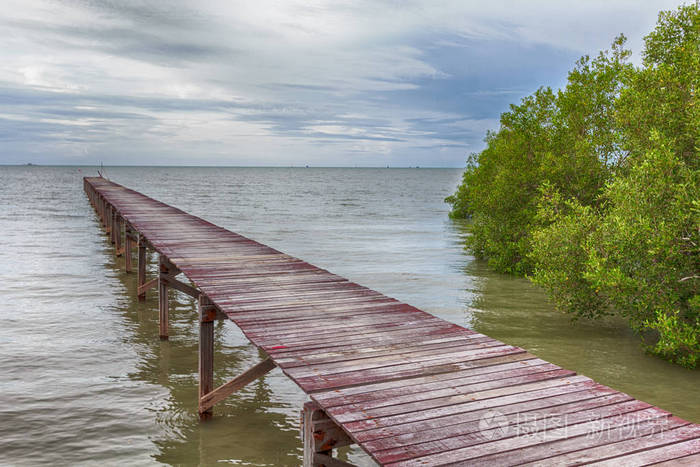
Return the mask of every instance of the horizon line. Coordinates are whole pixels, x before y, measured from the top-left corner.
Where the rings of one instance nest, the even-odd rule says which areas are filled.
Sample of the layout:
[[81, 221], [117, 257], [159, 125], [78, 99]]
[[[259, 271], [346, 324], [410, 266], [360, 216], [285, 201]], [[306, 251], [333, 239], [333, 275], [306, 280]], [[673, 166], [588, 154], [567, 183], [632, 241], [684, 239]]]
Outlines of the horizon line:
[[388, 169], [460, 169], [465, 167], [447, 166], [421, 166], [417, 165], [413, 166], [337, 166], [293, 165], [189, 165], [135, 164], [115, 164], [105, 165], [101, 164], [97, 165], [91, 164], [50, 164], [28, 163], [0, 163], [0, 167], [94, 167], [98, 168], [121, 167], [185, 168], [322, 168], [327, 169], [327, 168]]

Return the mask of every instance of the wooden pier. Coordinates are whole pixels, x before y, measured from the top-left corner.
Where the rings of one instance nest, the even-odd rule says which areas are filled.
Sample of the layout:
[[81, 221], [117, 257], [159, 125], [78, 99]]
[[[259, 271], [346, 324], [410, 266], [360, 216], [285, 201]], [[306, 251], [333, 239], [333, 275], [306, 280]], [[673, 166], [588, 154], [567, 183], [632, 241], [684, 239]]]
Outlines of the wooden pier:
[[[119, 256], [125, 254], [125, 268], [131, 272], [133, 250], [137, 250], [138, 297], [141, 301], [152, 288], [159, 291], [160, 339], [168, 339], [168, 288], [179, 290], [199, 301], [199, 411], [201, 418], [211, 417], [214, 406], [239, 389], [277, 367], [311, 397], [302, 409], [303, 466], [350, 466], [332, 455], [334, 448], [357, 444], [381, 465], [577, 465], [700, 465], [700, 425], [689, 423], [665, 411], [545, 361], [521, 349], [451, 323], [129, 189], [100, 177], [84, 178], [84, 188]], [[228, 383], [214, 388], [214, 320], [231, 319], [267, 357]], [[146, 278], [146, 248], [159, 253], [159, 275], [153, 279]], [[182, 273], [190, 283], [177, 278]]]

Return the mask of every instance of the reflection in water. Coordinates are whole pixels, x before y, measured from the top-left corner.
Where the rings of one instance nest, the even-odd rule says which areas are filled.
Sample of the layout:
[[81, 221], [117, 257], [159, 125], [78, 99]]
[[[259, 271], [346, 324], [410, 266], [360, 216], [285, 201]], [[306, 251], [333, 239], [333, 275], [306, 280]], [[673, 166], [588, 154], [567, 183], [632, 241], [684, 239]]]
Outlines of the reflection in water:
[[[157, 295], [151, 292], [146, 303], [136, 301], [136, 277], [123, 273], [123, 265], [102, 233], [82, 190], [81, 175], [95, 173], [94, 169], [67, 167], [0, 167], [0, 227], [4, 235], [0, 256], [0, 356], [0, 464], [16, 465], [102, 463], [110, 465], [179, 464], [298, 465], [300, 460], [299, 412], [307, 396], [277, 369], [215, 407], [215, 418], [201, 425], [196, 414], [197, 383], [197, 310], [190, 297], [171, 291], [171, 339], [165, 343], [158, 339]], [[619, 321], [570, 323], [568, 317], [555, 313], [541, 291], [524, 280], [495, 274], [462, 250], [463, 228], [447, 220], [447, 207], [442, 201], [456, 186], [462, 171], [445, 169], [121, 168], [106, 169], [113, 180], [444, 318], [527, 349], [541, 357], [665, 408], [684, 418], [700, 422], [699, 372], [684, 370], [644, 354], [632, 333]], [[217, 383], [223, 383], [262, 359], [232, 323], [219, 323], [216, 329], [215, 363]], [[368, 458], [355, 447], [346, 454], [353, 463], [368, 464]], [[150, 270], [155, 273], [155, 255]]]

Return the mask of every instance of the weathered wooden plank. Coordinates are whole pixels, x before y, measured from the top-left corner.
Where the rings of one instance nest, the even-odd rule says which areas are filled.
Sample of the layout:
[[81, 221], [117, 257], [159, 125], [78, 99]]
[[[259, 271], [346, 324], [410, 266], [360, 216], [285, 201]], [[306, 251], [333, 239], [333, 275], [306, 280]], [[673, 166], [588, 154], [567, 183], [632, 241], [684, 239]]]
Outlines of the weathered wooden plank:
[[469, 339], [466, 336], [434, 343], [425, 343], [419, 339], [405, 343], [384, 346], [366, 347], [358, 349], [341, 349], [340, 351], [315, 353], [310, 355], [305, 355], [285, 357], [280, 355], [276, 359], [278, 363], [286, 368], [290, 368], [298, 366], [309, 366], [319, 364], [354, 361], [368, 358], [383, 357], [392, 357], [402, 355], [408, 356], [415, 352], [420, 352], [428, 354], [435, 354], [455, 349], [472, 347], [478, 344], [493, 343], [501, 343], [493, 339], [485, 337]]
[[402, 353], [402, 358], [392, 355], [353, 360], [293, 367], [285, 367], [285, 371], [297, 378], [315, 375], [330, 375], [352, 371], [363, 370], [394, 366], [399, 362], [408, 361], [415, 363], [430, 362], [442, 362], [447, 363], [459, 360], [463, 358], [489, 354], [495, 352], [500, 353], [504, 350], [514, 350], [516, 347], [508, 346], [498, 341], [492, 341], [462, 348], [454, 348], [450, 351], [442, 352], [429, 351], [425, 352], [415, 351]]
[[395, 309], [406, 305], [395, 300], [386, 299], [388, 300], [373, 300], [361, 303], [343, 303], [316, 305], [306, 303], [298, 305], [283, 307], [256, 307], [247, 310], [243, 310], [233, 305], [228, 306], [220, 304], [222, 308], [227, 310], [227, 313], [233, 316], [238, 320], [240, 316], [244, 322], [252, 317], [260, 321], [292, 318], [298, 315], [312, 316], [318, 318], [318, 314], [349, 312], [357, 310], [374, 311], [384, 309]]
[[[249, 313], [249, 317], [245, 317], [245, 313], [235, 313], [236, 321], [247, 328], [250, 326], [262, 326], [270, 324], [280, 327], [287, 325], [294, 326], [302, 326], [305, 324], [320, 324], [320, 319], [332, 321], [347, 321], [348, 307], [332, 308], [334, 307], [324, 308], [315, 307], [303, 308], [304, 307], [291, 310], [281, 310], [273, 314], [265, 314]], [[352, 307], [353, 316], [360, 318], [366, 317], [366, 315], [379, 315], [400, 312], [404, 305], [395, 303], [382, 303], [378, 304], [369, 304], [365, 306]]]
[[320, 339], [349, 338], [358, 335], [367, 336], [376, 333], [407, 328], [449, 328], [444, 322], [427, 316], [412, 317], [402, 320], [395, 317], [383, 318], [373, 316], [366, 319], [358, 320], [357, 326], [348, 326], [344, 325], [334, 326], [326, 330], [320, 329], [307, 332], [296, 330], [285, 333], [263, 332], [252, 332], [246, 329], [246, 334], [250, 339], [263, 344], [270, 342], [283, 342], [288, 344], [322, 340]]
[[[569, 427], [578, 424], [625, 414], [631, 414], [649, 408], [649, 404], [639, 401], [632, 400], [610, 405], [598, 406], [584, 410], [576, 411], [574, 406], [566, 407], [574, 412], [561, 411], [562, 406], [555, 408], [532, 413], [528, 415], [519, 413], [507, 416], [498, 413], [491, 419], [484, 418], [463, 424], [451, 425], [442, 429], [428, 432], [422, 431], [412, 436], [408, 434], [392, 438], [385, 438], [364, 443], [363, 447], [374, 453], [375, 458], [382, 463], [396, 462], [427, 455], [442, 450], [437, 445], [462, 447], [485, 441], [493, 441], [512, 437], [545, 435], [546, 430]], [[526, 454], [520, 450], [509, 460], [524, 460]], [[547, 451], [539, 446], [531, 449], [539, 452], [544, 458]], [[503, 457], [503, 466], [509, 462]]]
[[575, 376], [575, 372], [559, 368], [555, 368], [545, 371], [526, 371], [532, 369], [522, 369], [518, 372], [514, 371], [497, 377], [489, 373], [491, 379], [484, 379], [483, 374], [479, 381], [473, 381], [477, 378], [462, 378], [451, 380], [441, 380], [434, 382], [394, 388], [355, 396], [346, 396], [345, 401], [338, 398], [334, 401], [325, 401], [324, 406], [328, 408], [335, 407], [340, 407], [353, 404], [365, 407], [376, 407], [403, 403], [403, 401], [413, 401], [418, 399], [443, 397], [449, 395], [455, 395], [511, 386], [517, 386], [537, 381], [554, 379]]
[[472, 423], [492, 418], [496, 411], [500, 414], [498, 421], [511, 421], [513, 417], [518, 421], [527, 420], [542, 413], [553, 414], [559, 413], [564, 414], [581, 410], [591, 407], [599, 407], [634, 400], [631, 396], [610, 389], [592, 388], [553, 396], [498, 406], [460, 412], [450, 413], [446, 415], [383, 427], [352, 432], [354, 438], [363, 445], [375, 440], [395, 438], [397, 447], [401, 443], [416, 444], [412, 441], [421, 440], [440, 439], [444, 430], [456, 425]]
[[[488, 361], [495, 357], [508, 357], [518, 359], [527, 358], [525, 350], [513, 347], [506, 346], [486, 350], [477, 354], [467, 355], [455, 360], [445, 359], [420, 362], [398, 363], [394, 365], [324, 375], [298, 378], [285, 369], [282, 370], [293, 379], [306, 391], [310, 393], [318, 391], [357, 385], [401, 379], [411, 376], [421, 376], [463, 369], [473, 365], [488, 364]], [[522, 357], [511, 357], [522, 353]]]
[[413, 386], [435, 383], [440, 384], [450, 384], [453, 379], [465, 384], [494, 380], [506, 377], [560, 369], [558, 366], [536, 358], [531, 359], [480, 367], [421, 377], [405, 378], [397, 381], [369, 384], [324, 392], [318, 392], [311, 395], [312, 399], [318, 401], [325, 407], [330, 407], [338, 405], [344, 405], [349, 402], [359, 402], [376, 397], [378, 393], [395, 389], [409, 388]]
[[381, 402], [374, 401], [370, 403], [344, 405], [329, 408], [325, 411], [336, 421], [342, 423], [370, 418], [384, 417], [406, 413], [423, 411], [429, 409], [494, 398], [524, 393], [561, 386], [568, 386], [578, 383], [592, 383], [591, 379], [584, 376], [571, 376], [535, 382], [478, 391], [470, 391], [468, 387], [464, 388], [456, 388], [444, 395], [429, 393], [419, 393], [395, 399], [396, 403], [385, 400]]
[[[609, 467], [624, 465], [647, 465], [682, 459], [688, 456], [694, 455], [700, 452], [700, 437], [694, 439], [680, 442], [656, 448], [650, 449], [598, 462], [592, 462], [588, 465], [599, 467]], [[672, 462], [675, 465], [681, 462]]]
[[468, 401], [460, 404], [444, 405], [424, 409], [417, 411], [380, 417], [366, 418], [350, 422], [343, 423], [343, 427], [351, 433], [360, 431], [376, 429], [433, 419], [482, 410], [486, 411], [498, 407], [499, 413], [517, 405], [521, 411], [533, 410], [538, 407], [558, 404], [563, 396], [579, 397], [579, 394], [574, 395], [573, 393], [589, 394], [610, 394], [614, 392], [609, 388], [596, 384], [590, 380], [568, 385], [563, 385], [544, 389], [494, 398]]
[[700, 454], [690, 454], [690, 455], [674, 459], [653, 464], [652, 463], [653, 467], [697, 467], [700, 463]]
[[[567, 437], [551, 440], [549, 434], [544, 430], [535, 433], [529, 437], [541, 438], [541, 442], [531, 444], [515, 450], [501, 452], [481, 457], [477, 459], [470, 458], [468, 462], [477, 462], [481, 465], [488, 466], [494, 466], [520, 464], [524, 462], [535, 462], [537, 466], [543, 460], [539, 458], [566, 452], [571, 454], [575, 457], [577, 452], [592, 448], [602, 447], [620, 442], [640, 443], [640, 438], [654, 439], [659, 431], [681, 426], [688, 423], [672, 417], [639, 416], [643, 412], [633, 412], [628, 414], [623, 414], [624, 420], [632, 420], [628, 423], [621, 423], [619, 419], [600, 417], [593, 418], [585, 429], [587, 433], [581, 434], [581, 428], [575, 424], [563, 425]], [[640, 465], [634, 463], [630, 464], [622, 462], [614, 465]], [[448, 465], [463, 464], [463, 460]], [[568, 428], [572, 429], [569, 436]]]
[[[349, 343], [358, 340], [371, 340], [376, 343], [403, 341], [410, 342], [410, 336], [435, 335], [442, 335], [453, 330], [451, 325], [439, 323], [403, 324], [394, 324], [386, 325], [384, 330], [377, 326], [371, 331], [367, 330], [358, 332], [349, 331], [337, 334], [327, 334], [323, 336], [315, 336], [291, 338], [284, 339], [275, 337], [264, 338], [251, 338], [256, 344], [266, 349], [283, 346], [288, 349], [295, 348], [308, 348], [313, 345], [328, 346], [332, 345], [333, 341], [328, 339], [340, 336]], [[235, 323], [235, 315], [227, 314]]]
[[[352, 337], [342, 341], [328, 341], [311, 344], [268, 346], [261, 346], [278, 360], [282, 357], [286, 359], [301, 356], [312, 355], [319, 353], [357, 350], [360, 352], [364, 350], [391, 349], [389, 348], [402, 349], [408, 344], [405, 333], [398, 333], [392, 337], [372, 338], [372, 347], [367, 347], [368, 340], [362, 336]], [[448, 328], [426, 328], [423, 333], [419, 330], [409, 343], [416, 345], [426, 345], [443, 342], [461, 341], [468, 342], [468, 335], [457, 330]]]
[[[569, 438], [580, 437], [582, 442], [586, 435], [599, 428], [599, 420], [594, 420], [569, 426], [559, 426], [548, 429], [539, 425], [534, 426], [539, 436], [513, 436], [490, 441], [485, 429], [482, 436], [476, 437], [467, 435], [442, 440], [434, 445], [432, 451], [427, 455], [393, 463], [386, 463], [385, 465], [394, 467], [414, 465], [418, 464], [431, 466], [456, 463], [471, 462], [484, 456], [552, 442]], [[668, 413], [656, 408], [650, 408], [605, 418], [606, 423], [618, 430], [630, 425], [638, 426], [642, 423], [655, 423], [664, 424], [663, 419], [670, 417]], [[641, 418], [646, 422], [640, 422]]]
[[440, 322], [440, 320], [430, 315], [403, 311], [399, 309], [393, 312], [379, 313], [372, 313], [364, 315], [355, 315], [351, 321], [341, 315], [337, 317], [324, 319], [311, 323], [304, 321], [298, 324], [291, 322], [286, 322], [279, 326], [265, 324], [259, 325], [245, 325], [248, 335], [263, 338], [271, 336], [282, 338], [292, 338], [322, 331], [327, 334], [333, 334], [345, 331], [349, 328], [365, 328], [383, 324], [397, 324], [407, 322]]
[[[566, 453], [563, 443], [554, 451], [549, 449], [532, 452], [533, 456], [529, 456], [527, 452], [520, 451], [524, 456], [535, 457], [531, 464], [544, 467], [549, 466], [553, 467], [572, 463], [585, 464], [606, 459], [614, 460], [614, 458], [657, 447], [671, 445], [693, 439], [700, 438], [700, 427], [686, 422], [675, 417], [669, 417], [667, 425], [656, 427], [658, 431], [650, 431], [642, 432], [638, 430], [633, 431], [634, 437], [616, 442], [584, 449], [578, 442], [572, 447], [576, 449]], [[543, 455], [549, 456], [545, 458], [539, 458]]]

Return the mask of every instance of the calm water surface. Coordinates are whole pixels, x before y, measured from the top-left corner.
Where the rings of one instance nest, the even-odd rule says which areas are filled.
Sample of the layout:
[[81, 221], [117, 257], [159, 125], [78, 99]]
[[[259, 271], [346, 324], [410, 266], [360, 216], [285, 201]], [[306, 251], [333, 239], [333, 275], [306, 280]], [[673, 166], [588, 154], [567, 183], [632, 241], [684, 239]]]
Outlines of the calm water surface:
[[[144, 304], [135, 301], [136, 277], [123, 272], [122, 259], [116, 259], [83, 193], [81, 176], [96, 174], [92, 168], [0, 167], [0, 298], [2, 302], [0, 340], [0, 463], [14, 465], [54, 464], [63, 465], [89, 464], [122, 465], [171, 464], [298, 465], [300, 461], [299, 410], [307, 397], [277, 369], [216, 407], [214, 421], [201, 425], [196, 417], [197, 369], [197, 326], [193, 301], [175, 292], [171, 297], [171, 340], [163, 343], [158, 339], [157, 296], [152, 293]], [[699, 372], [680, 369], [641, 352], [637, 339], [618, 321], [572, 323], [554, 311], [541, 291], [524, 280], [495, 274], [461, 249], [462, 229], [447, 219], [447, 207], [441, 200], [453, 191], [462, 171], [453, 169], [107, 168], [108, 178], [449, 320], [526, 349], [539, 356], [659, 406], [689, 420], [700, 422]], [[215, 363], [218, 382], [224, 382], [261, 358], [232, 323], [220, 323], [217, 332]], [[372, 464], [356, 447], [340, 455], [360, 465]]]

